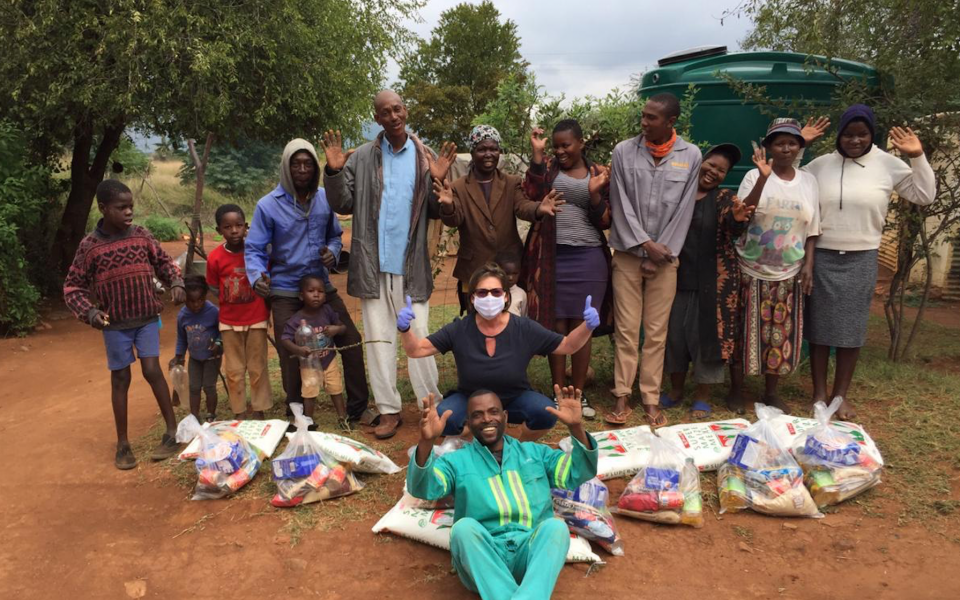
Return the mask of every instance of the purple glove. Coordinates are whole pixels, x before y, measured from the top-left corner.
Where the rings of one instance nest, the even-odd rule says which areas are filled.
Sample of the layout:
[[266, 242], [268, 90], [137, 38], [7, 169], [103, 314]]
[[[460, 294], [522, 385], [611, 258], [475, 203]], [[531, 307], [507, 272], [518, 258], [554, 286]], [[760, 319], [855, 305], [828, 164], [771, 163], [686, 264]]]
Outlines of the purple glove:
[[408, 331], [412, 320], [416, 318], [412, 308], [411, 296], [406, 296], [406, 306], [398, 312], [397, 323], [397, 327], [399, 331], [404, 332]]
[[593, 330], [600, 326], [600, 319], [598, 311], [592, 307], [592, 296], [587, 295], [583, 315], [583, 319], [589, 330]]

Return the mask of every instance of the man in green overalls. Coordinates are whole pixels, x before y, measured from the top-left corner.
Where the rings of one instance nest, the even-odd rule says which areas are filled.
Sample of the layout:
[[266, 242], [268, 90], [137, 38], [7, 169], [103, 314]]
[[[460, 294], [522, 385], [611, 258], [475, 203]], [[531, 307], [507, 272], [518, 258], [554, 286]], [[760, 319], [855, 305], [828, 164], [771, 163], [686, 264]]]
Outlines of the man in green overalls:
[[538, 443], [520, 441], [503, 436], [508, 416], [496, 394], [483, 390], [474, 392], [467, 401], [467, 424], [475, 440], [459, 450], [437, 458], [431, 451], [452, 411], [438, 415], [433, 395], [425, 399], [420, 423], [421, 435], [415, 458], [408, 466], [407, 485], [412, 496], [431, 501], [453, 495], [455, 500], [450, 543], [453, 564], [463, 584], [486, 600], [550, 598], [568, 550], [570, 534], [564, 521], [554, 517], [550, 488], [574, 489], [596, 475], [598, 455], [597, 444], [584, 430], [581, 421], [580, 390], [555, 386], [558, 408], [546, 408], [568, 427], [573, 441], [570, 454]]

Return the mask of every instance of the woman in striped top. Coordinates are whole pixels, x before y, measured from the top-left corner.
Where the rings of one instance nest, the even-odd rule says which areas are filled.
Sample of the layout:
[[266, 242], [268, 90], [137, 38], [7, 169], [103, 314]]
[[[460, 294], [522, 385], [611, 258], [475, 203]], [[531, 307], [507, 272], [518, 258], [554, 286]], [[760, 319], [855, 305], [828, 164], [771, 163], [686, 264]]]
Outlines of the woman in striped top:
[[[538, 128], [531, 133], [532, 161], [525, 178], [524, 189], [532, 201], [540, 200], [553, 190], [560, 193], [564, 203], [555, 216], [542, 218], [532, 226], [526, 242], [520, 279], [527, 292], [528, 315], [546, 327], [565, 335], [582, 323], [583, 299], [592, 295], [592, 305], [601, 311], [601, 323], [606, 324], [612, 296], [608, 291], [610, 283], [610, 252], [603, 232], [610, 224], [608, 189], [610, 169], [591, 164], [585, 155], [582, 129], [577, 121], [568, 118], [557, 123], [552, 132], [553, 159], [545, 160], [546, 140], [541, 137], [543, 131]], [[586, 383], [591, 351], [590, 341], [571, 357], [571, 384], [582, 391]], [[549, 359], [553, 383], [562, 387], [566, 384], [566, 357], [550, 355]], [[584, 418], [594, 418], [596, 414], [584, 395], [581, 400]]]

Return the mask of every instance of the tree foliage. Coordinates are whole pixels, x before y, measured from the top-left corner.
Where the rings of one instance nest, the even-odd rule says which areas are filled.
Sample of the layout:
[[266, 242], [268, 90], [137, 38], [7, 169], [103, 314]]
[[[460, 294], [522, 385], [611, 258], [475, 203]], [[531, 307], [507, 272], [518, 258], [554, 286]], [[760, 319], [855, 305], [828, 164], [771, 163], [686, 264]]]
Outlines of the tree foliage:
[[369, 116], [371, 97], [382, 84], [387, 55], [398, 52], [410, 38], [400, 24], [421, 6], [421, 0], [248, 0], [244, 2], [159, 2], [152, 0], [106, 0], [78, 2], [51, 0], [8, 0], [0, 11], [0, 32], [7, 43], [6, 56], [0, 63], [0, 114], [31, 133], [30, 145], [33, 155], [40, 161], [72, 148], [71, 189], [55, 242], [59, 267], [66, 268], [81, 238], [96, 188], [125, 129], [134, 125], [176, 140], [214, 134], [218, 140], [235, 140], [244, 137], [274, 141], [293, 136], [315, 135], [328, 126], [359, 134], [361, 123]]
[[489, 103], [497, 97], [498, 84], [512, 75], [521, 84], [526, 76], [527, 64], [519, 54], [520, 43], [515, 23], [509, 20], [501, 22], [501, 15], [491, 2], [485, 1], [476, 5], [462, 3], [442, 13], [438, 26], [433, 29], [429, 40], [421, 40], [401, 61], [399, 92], [408, 105], [410, 124], [424, 140], [434, 144], [451, 140], [463, 148], [475, 116], [481, 114]]
[[[225, 194], [248, 197], [259, 196], [267, 187], [271, 188], [277, 183], [279, 159], [282, 152], [282, 145], [272, 144], [251, 140], [243, 140], [235, 145], [221, 144], [212, 149], [206, 173], [206, 184], [216, 190]], [[195, 167], [188, 157], [179, 173], [181, 181], [184, 185], [192, 183], [195, 179]]]
[[[880, 90], [868, 90], [857, 82], [841, 82], [830, 115], [835, 123], [845, 107], [854, 102], [866, 102], [876, 111], [881, 132], [894, 125], [909, 125], [920, 135], [937, 177], [937, 201], [932, 205], [921, 209], [903, 200], [894, 204], [895, 220], [893, 226], [898, 232], [898, 266], [885, 308], [890, 332], [889, 358], [897, 360], [908, 356], [921, 322], [933, 275], [928, 267], [919, 312], [909, 332], [904, 331], [903, 299], [911, 270], [922, 260], [929, 260], [933, 246], [946, 236], [952, 235], [960, 219], [960, 32], [960, 0], [746, 0], [739, 9], [753, 20], [754, 28], [743, 44], [748, 49], [764, 48], [809, 54], [811, 62], [830, 70], [829, 64], [814, 55], [860, 61], [878, 68], [885, 80]], [[764, 88], [739, 84], [739, 92], [753, 101], [763, 100]], [[814, 148], [825, 151], [832, 149], [832, 139]]]

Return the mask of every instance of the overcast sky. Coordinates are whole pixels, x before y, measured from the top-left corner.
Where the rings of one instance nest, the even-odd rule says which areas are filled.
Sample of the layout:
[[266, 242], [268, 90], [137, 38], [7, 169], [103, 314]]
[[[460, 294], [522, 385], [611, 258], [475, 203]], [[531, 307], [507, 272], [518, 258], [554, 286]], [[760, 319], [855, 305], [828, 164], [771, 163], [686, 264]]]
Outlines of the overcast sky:
[[[521, 54], [530, 64], [539, 84], [550, 95], [566, 94], [567, 98], [588, 95], [603, 96], [613, 87], [625, 88], [633, 75], [655, 67], [659, 58], [687, 48], [705, 45], [725, 45], [734, 52], [751, 27], [746, 18], [729, 18], [719, 23], [723, 11], [737, 4], [739, 0], [674, 0], [670, 1], [636, 0], [493, 0], [503, 19], [515, 21], [521, 41]], [[464, 0], [431, 0], [421, 12], [423, 23], [409, 23], [410, 29], [423, 38], [428, 38], [432, 29], [437, 25], [442, 12], [458, 4]], [[388, 84], [395, 84], [400, 70], [393, 61], [388, 70]]]

